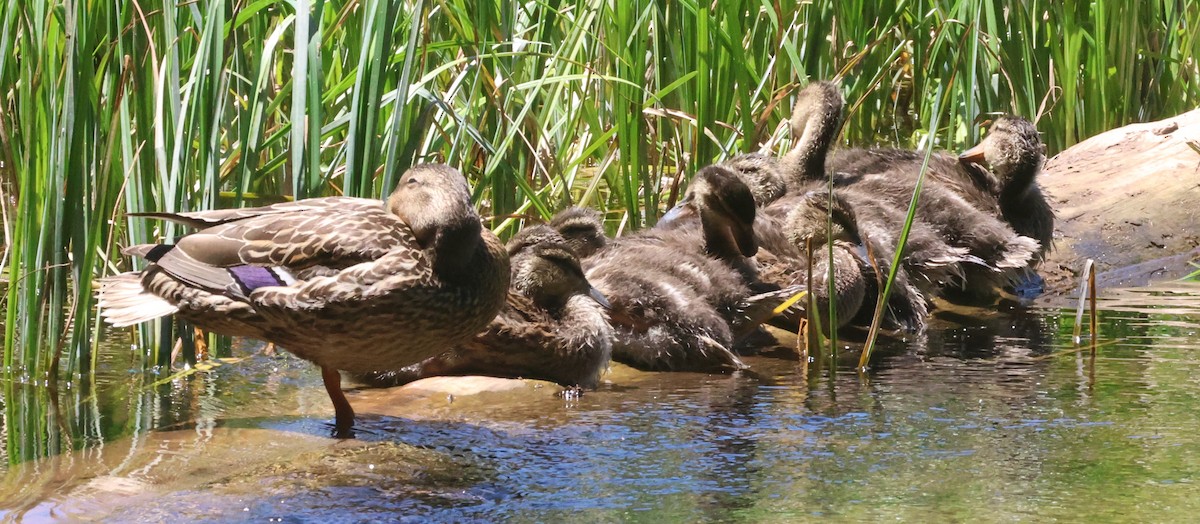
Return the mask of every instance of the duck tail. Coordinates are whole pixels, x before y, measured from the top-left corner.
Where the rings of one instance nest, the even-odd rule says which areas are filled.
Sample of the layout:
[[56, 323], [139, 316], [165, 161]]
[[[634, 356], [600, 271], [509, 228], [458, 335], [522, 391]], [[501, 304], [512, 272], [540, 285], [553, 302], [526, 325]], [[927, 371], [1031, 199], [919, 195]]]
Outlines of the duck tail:
[[126, 255], [139, 257], [156, 263], [162, 256], [175, 247], [174, 244], [137, 244], [122, 249], [122, 253]]
[[142, 284], [142, 272], [130, 272], [104, 278], [99, 281], [100, 285], [97, 295], [100, 314], [107, 322], [117, 327], [124, 327], [151, 320], [177, 312], [177, 307], [160, 297], [145, 290]]
[[1006, 243], [1003, 250], [999, 255], [998, 259], [994, 264], [996, 268], [1022, 268], [1030, 264], [1034, 259], [1040, 249], [1040, 243], [1036, 240], [1032, 238], [1018, 235], [1013, 239]]

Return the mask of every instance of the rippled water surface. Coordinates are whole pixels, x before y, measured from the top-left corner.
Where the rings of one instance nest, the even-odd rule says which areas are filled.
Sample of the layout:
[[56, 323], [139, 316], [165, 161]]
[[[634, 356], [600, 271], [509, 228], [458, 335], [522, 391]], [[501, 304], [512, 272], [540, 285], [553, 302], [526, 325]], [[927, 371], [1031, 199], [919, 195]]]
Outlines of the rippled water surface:
[[[563, 399], [553, 386], [512, 381], [440, 380], [424, 389], [358, 390], [349, 395], [362, 420], [357, 440], [328, 439], [331, 410], [314, 367], [290, 357], [257, 355], [255, 345], [238, 349], [242, 360], [151, 387], [125, 360], [130, 349], [110, 346], [97, 392], [60, 394], [56, 424], [70, 431], [32, 430], [60, 439], [61, 454], [9, 466], [0, 492], [7, 517], [113, 520], [276, 521], [442, 520], [597, 521], [669, 519], [673, 521], [781, 521], [829, 516], [840, 520], [1001, 521], [1029, 520], [1190, 521], [1200, 506], [1200, 287], [1176, 287], [1109, 292], [1102, 304], [1100, 343], [1095, 359], [1072, 348], [1073, 312], [1050, 309], [1015, 311], [943, 311], [925, 337], [888, 343], [865, 377], [843, 366], [834, 373], [800, 362], [786, 350], [747, 359], [753, 370], [733, 375], [651, 374], [615, 367], [604, 386], [577, 399]], [[38, 422], [5, 419], [11, 449], [13, 428]], [[492, 390], [474, 395], [466, 388], [478, 384]]]

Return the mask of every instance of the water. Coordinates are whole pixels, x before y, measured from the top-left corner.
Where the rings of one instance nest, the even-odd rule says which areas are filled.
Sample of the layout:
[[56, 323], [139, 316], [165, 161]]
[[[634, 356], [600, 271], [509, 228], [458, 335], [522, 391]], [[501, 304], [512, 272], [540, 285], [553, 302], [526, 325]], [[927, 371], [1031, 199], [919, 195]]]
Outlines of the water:
[[332, 413], [315, 368], [288, 356], [254, 356], [255, 346], [238, 349], [242, 360], [145, 390], [143, 378], [120, 359], [129, 349], [110, 348], [99, 398], [69, 395], [59, 406], [68, 427], [89, 420], [54, 457], [9, 466], [0, 493], [8, 519], [258, 521], [651, 521], [792, 521], [805, 519], [1002, 522], [1035, 520], [1192, 521], [1200, 505], [1200, 286], [1110, 292], [1103, 302], [1101, 342], [1095, 362], [1071, 346], [1072, 310], [942, 311], [925, 337], [887, 343], [869, 375], [806, 368], [785, 351], [747, 359], [753, 371], [734, 375], [650, 374], [615, 367], [606, 385], [577, 399], [562, 399], [554, 387], [513, 381], [467, 382], [513, 389], [471, 395], [458, 380], [453, 395], [438, 387], [355, 391], [349, 397], [361, 416], [358, 439], [340, 442], [327, 437]]

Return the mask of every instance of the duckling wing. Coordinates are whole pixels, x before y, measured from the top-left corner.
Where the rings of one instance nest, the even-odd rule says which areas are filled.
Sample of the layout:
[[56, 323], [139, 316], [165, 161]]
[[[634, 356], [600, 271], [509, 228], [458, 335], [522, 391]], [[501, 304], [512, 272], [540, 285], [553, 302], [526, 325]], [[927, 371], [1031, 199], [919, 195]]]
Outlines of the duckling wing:
[[[289, 211], [276, 210], [225, 222], [182, 237], [175, 246], [159, 256], [155, 264], [173, 277], [191, 286], [217, 291], [245, 299], [250, 292], [261, 287], [290, 285], [306, 276], [305, 271], [316, 268], [320, 274], [335, 274], [344, 269], [374, 262], [380, 267], [358, 268], [352, 279], [378, 279], [394, 265], [399, 267], [421, 266], [419, 258], [424, 256], [407, 225], [378, 206], [369, 209], [295, 206]], [[402, 251], [383, 262], [383, 258], [397, 250]]]

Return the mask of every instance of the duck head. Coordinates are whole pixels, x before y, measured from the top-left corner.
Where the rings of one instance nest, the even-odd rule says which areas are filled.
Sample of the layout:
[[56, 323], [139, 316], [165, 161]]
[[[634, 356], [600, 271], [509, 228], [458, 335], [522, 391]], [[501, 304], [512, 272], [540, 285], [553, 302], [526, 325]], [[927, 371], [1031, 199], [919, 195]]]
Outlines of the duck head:
[[[865, 300], [867, 284], [863, 271], [870, 266], [865, 250], [865, 245], [857, 225], [857, 220], [852, 207], [835, 193], [831, 198], [828, 192], [808, 192], [788, 215], [787, 236], [803, 253], [809, 245], [812, 249], [810, 262], [813, 276], [821, 282], [827, 282], [832, 275], [833, 287], [833, 301], [837, 314], [838, 326], [846, 325], [855, 317]], [[817, 300], [820, 311], [825, 311], [830, 301], [830, 290], [827, 284], [813, 284], [810, 291]], [[827, 318], [823, 318], [824, 329], [827, 333], [831, 330]], [[825, 245], [832, 245], [832, 259], [828, 256], [830, 252]]]
[[536, 225], [525, 228], [508, 242], [507, 249], [512, 265], [512, 285], [514, 290], [528, 297], [540, 307], [552, 311], [561, 310], [573, 295], [587, 295], [605, 308], [611, 307], [606, 298], [587, 281], [578, 259], [562, 235], [547, 225]]
[[[441, 164], [420, 164], [408, 169], [403, 175], [397, 187], [386, 200], [386, 209], [407, 224], [422, 247], [433, 248], [441, 254], [442, 250], [452, 250], [456, 245], [472, 238], [478, 238], [481, 227], [480, 219], [471, 202], [470, 190], [464, 177], [457, 169]], [[449, 256], [458, 253], [445, 253]]]
[[558, 213], [550, 222], [550, 226], [559, 232], [574, 252], [580, 259], [587, 258], [607, 244], [607, 240], [600, 213], [593, 209], [581, 207], [570, 207]]
[[813, 191], [806, 194], [789, 215], [787, 233], [790, 240], [802, 249], [811, 241], [815, 246], [824, 244], [828, 241], [843, 242], [858, 245], [864, 243], [858, 228], [856, 215], [849, 203], [835, 193], [831, 196], [827, 191]]
[[844, 104], [844, 99], [836, 83], [825, 81], [809, 83], [798, 95], [790, 121], [790, 125], [796, 145], [783, 159], [784, 172], [790, 177], [789, 184], [797, 188], [801, 187], [801, 182], [821, 179], [825, 172], [825, 161], [830, 147], [840, 128]]
[[663, 217], [659, 224], [669, 228], [689, 217], [699, 217], [704, 234], [705, 248], [708, 253], [722, 259], [730, 259], [753, 256], [757, 253], [758, 247], [753, 227], [756, 213], [755, 199], [749, 187], [731, 170], [720, 165], [712, 165], [701, 169], [693, 178], [682, 200]]
[[1003, 116], [996, 120], [989, 129], [988, 135], [977, 145], [961, 154], [959, 160], [965, 163], [978, 163], [988, 165], [1004, 191], [1022, 191], [1032, 184], [1044, 161], [1044, 146], [1035, 125], [1023, 117], [1015, 116]]

